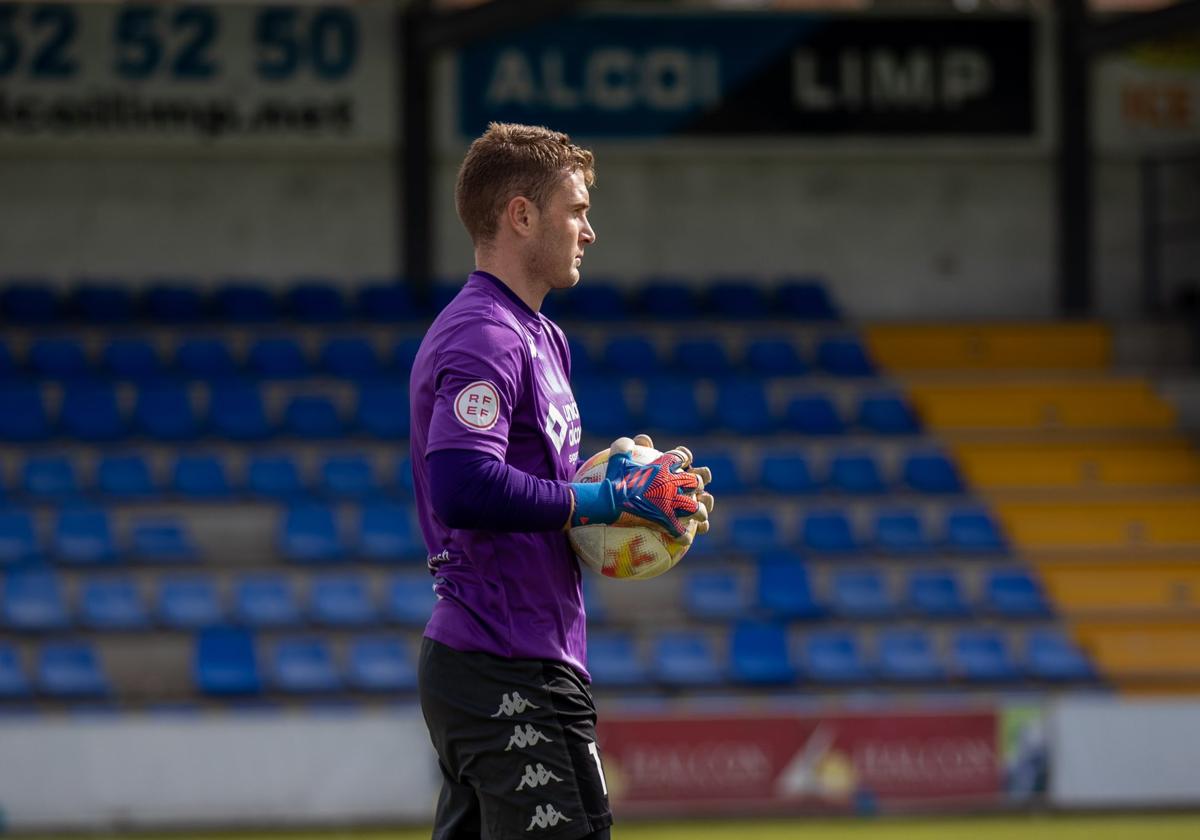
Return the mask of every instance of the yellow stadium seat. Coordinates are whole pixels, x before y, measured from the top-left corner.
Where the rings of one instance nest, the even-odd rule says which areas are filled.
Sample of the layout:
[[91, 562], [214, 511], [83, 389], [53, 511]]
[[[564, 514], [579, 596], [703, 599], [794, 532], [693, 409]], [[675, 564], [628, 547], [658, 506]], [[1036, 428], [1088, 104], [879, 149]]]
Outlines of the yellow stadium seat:
[[993, 505], [1010, 538], [1020, 547], [1029, 551], [1062, 549], [1185, 548], [1200, 548], [1200, 497], [1164, 497], [1134, 501], [998, 501]]
[[1158, 564], [1142, 561], [1116, 563], [1084, 564], [1039, 563], [1039, 573], [1058, 611], [1070, 617], [1160, 617], [1192, 614], [1200, 618], [1200, 560], [1190, 563]]
[[964, 369], [983, 370], [1004, 370], [1103, 369], [1109, 366], [1112, 354], [1111, 330], [1101, 324], [1020, 324], [945, 325], [941, 324], [893, 324], [869, 326], [866, 330], [866, 340], [874, 359], [888, 370], [899, 372]]
[[966, 443], [955, 446], [953, 451], [959, 465], [971, 485], [984, 490], [1037, 489], [1083, 490], [1094, 489], [1200, 487], [1200, 454], [1186, 441], [1176, 437], [1160, 442], [1129, 442], [1113, 441], [1083, 444], [1068, 443]]
[[1090, 622], [1076, 622], [1072, 628], [1076, 638], [1092, 657], [1104, 674], [1119, 680], [1190, 678], [1200, 677], [1200, 621], [1118, 625]]

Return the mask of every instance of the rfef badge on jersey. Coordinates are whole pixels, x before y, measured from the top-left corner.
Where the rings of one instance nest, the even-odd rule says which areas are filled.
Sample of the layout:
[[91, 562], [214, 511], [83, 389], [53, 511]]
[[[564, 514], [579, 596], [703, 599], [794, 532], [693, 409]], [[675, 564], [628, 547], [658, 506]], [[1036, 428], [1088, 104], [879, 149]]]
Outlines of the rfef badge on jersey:
[[467, 385], [460, 391], [455, 400], [455, 414], [458, 420], [467, 427], [480, 430], [487, 430], [494, 427], [499, 417], [499, 392], [491, 382], [480, 380]]

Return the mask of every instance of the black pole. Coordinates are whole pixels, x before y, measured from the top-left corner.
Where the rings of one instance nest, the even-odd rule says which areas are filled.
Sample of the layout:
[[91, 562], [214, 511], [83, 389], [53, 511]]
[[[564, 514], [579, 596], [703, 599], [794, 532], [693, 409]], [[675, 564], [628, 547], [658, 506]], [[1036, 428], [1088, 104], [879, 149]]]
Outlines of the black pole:
[[1143, 313], [1149, 316], [1158, 315], [1162, 307], [1160, 252], [1159, 234], [1161, 226], [1160, 217], [1160, 163], [1152, 156], [1145, 156], [1140, 162], [1139, 172], [1141, 183], [1141, 248]]
[[1086, 316], [1092, 307], [1092, 165], [1090, 64], [1082, 48], [1087, 22], [1086, 0], [1059, 0], [1057, 26], [1059, 140], [1057, 162], [1058, 254], [1058, 309], [1062, 316]]
[[428, 0], [420, 0], [409, 4], [397, 18], [401, 79], [402, 144], [397, 167], [399, 209], [402, 231], [399, 249], [402, 254], [403, 278], [420, 303], [429, 304], [432, 298], [433, 270], [432, 216], [433, 212], [432, 177], [432, 94], [431, 53], [424, 45], [424, 28], [430, 17]]

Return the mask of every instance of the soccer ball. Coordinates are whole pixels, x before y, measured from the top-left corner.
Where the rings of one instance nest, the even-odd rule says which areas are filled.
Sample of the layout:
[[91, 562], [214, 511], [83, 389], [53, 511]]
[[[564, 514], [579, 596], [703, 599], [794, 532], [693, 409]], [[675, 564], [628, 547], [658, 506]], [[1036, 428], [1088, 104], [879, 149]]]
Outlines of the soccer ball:
[[[636, 525], [631, 526], [591, 524], [572, 527], [567, 534], [579, 560], [594, 571], [607, 577], [622, 579], [647, 579], [659, 576], [674, 567], [686, 553], [696, 535], [697, 521], [687, 520], [685, 534], [678, 538], [658, 528]], [[577, 471], [573, 480], [578, 483], [598, 483], [605, 478], [610, 450], [605, 449], [590, 457]], [[633, 462], [642, 465], [651, 464], [663, 454], [652, 447], [634, 445], [630, 454]]]

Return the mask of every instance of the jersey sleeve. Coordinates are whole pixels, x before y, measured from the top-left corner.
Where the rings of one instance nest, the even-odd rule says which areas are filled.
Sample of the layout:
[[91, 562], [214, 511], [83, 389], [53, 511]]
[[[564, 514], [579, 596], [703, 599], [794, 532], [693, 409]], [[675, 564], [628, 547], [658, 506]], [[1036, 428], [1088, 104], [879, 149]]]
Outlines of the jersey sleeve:
[[520, 336], [509, 326], [489, 321], [478, 321], [465, 325], [440, 351], [436, 360], [435, 388], [436, 392], [425, 453], [446, 449], [461, 449], [484, 452], [504, 461], [513, 413], [524, 395], [525, 346]]

